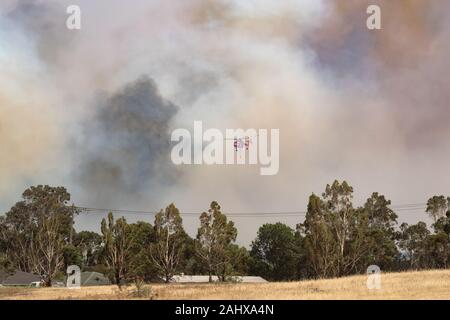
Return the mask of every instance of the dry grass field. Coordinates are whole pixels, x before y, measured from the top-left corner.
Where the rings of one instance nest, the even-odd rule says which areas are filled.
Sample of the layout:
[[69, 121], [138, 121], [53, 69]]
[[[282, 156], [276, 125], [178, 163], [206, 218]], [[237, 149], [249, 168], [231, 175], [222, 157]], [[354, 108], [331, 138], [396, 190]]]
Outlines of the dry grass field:
[[[382, 285], [380, 290], [368, 290], [366, 286], [366, 276], [356, 276], [334, 279], [293, 282], [253, 284], [172, 284], [166, 285], [160, 283], [146, 286], [147, 291], [141, 299], [185, 299], [192, 300], [211, 299], [215, 300], [236, 299], [360, 299], [450, 299], [450, 270], [428, 271], [382, 274]], [[125, 287], [120, 292], [116, 286], [106, 286], [102, 287], [85, 287], [80, 289], [52, 288], [0, 288], [0, 299], [30, 299], [34, 300], [63, 299], [86, 299], [93, 300], [104, 299], [113, 300], [136, 299], [134, 286]]]

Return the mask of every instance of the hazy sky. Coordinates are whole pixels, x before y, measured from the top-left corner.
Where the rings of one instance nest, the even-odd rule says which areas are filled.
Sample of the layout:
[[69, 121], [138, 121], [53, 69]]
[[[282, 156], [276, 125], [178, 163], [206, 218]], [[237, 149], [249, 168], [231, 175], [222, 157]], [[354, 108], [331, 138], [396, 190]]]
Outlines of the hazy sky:
[[[174, 202], [184, 212], [200, 212], [207, 209], [211, 200], [218, 200], [225, 212], [260, 212], [305, 211], [308, 197], [312, 192], [320, 194], [334, 179], [346, 180], [355, 188], [355, 204], [360, 205], [374, 190], [382, 193], [396, 205], [425, 202], [433, 194], [450, 195], [448, 160], [450, 153], [450, 91], [447, 86], [450, 75], [450, 2], [446, 0], [349, 1], [313, 0], [202, 0], [168, 1], [74, 0], [64, 1], [1, 0], [0, 10], [0, 210], [4, 212], [20, 199], [21, 192], [32, 184], [65, 185], [78, 206], [154, 211]], [[174, 128], [191, 128], [195, 120], [202, 120], [207, 128], [280, 128], [280, 170], [276, 176], [259, 176], [259, 166], [174, 166], [170, 159], [170, 134]], [[262, 223], [282, 221], [293, 226], [303, 218], [274, 215], [270, 217], [232, 217], [239, 229], [239, 242], [249, 243]], [[78, 4], [82, 11], [82, 30], [72, 32], [66, 28], [66, 6]], [[368, 4], [378, 4], [382, 11], [382, 30], [369, 31], [366, 26]], [[103, 212], [77, 218], [78, 229], [97, 229]], [[427, 217], [421, 210], [398, 212], [400, 221], [414, 222]], [[192, 235], [197, 226], [198, 216], [184, 216], [186, 228]], [[138, 215], [127, 215], [129, 221], [146, 218]]]

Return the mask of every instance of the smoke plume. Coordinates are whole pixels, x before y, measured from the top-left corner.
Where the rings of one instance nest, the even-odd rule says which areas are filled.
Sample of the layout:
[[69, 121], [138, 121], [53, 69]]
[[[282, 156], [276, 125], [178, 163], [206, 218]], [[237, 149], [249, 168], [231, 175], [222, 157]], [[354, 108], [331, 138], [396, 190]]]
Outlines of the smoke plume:
[[[396, 204], [423, 203], [432, 194], [447, 194], [450, 187], [447, 159], [450, 154], [449, 93], [447, 86], [449, 75], [450, 2], [444, 0], [430, 1], [419, 0], [335, 1], [220, 0], [216, 1], [189, 0], [177, 2], [135, 0], [131, 5], [119, 0], [48, 0], [5, 0], [0, 5], [0, 139], [2, 150], [0, 162], [2, 208], [6, 210], [29, 184], [44, 183], [64, 185], [70, 190], [76, 203], [94, 207], [115, 207], [154, 211], [174, 201], [183, 212], [202, 212], [213, 199], [220, 203], [225, 211], [275, 212], [273, 217], [235, 217], [241, 243], [249, 243], [261, 223], [281, 221], [294, 225], [303, 217], [286, 217], [276, 212], [305, 210], [310, 192], [322, 193], [325, 185], [335, 179], [346, 179], [355, 188], [355, 202], [360, 205], [374, 190], [384, 194]], [[175, 127], [191, 128], [194, 120], [202, 120], [206, 127], [233, 128], [280, 129], [280, 170], [277, 176], [260, 177], [257, 166], [194, 166], [174, 167], [170, 160], [170, 133]], [[66, 6], [78, 4], [82, 11], [82, 30], [72, 32], [65, 27]], [[371, 31], [366, 28], [367, 4], [378, 4], [382, 11], [382, 30]], [[424, 212], [407, 212], [399, 220], [412, 222], [425, 218]], [[188, 232], [195, 232], [199, 219], [184, 217]], [[79, 228], [95, 228], [93, 220], [80, 218]], [[148, 219], [140, 216], [129, 219]]]
[[155, 83], [147, 77], [142, 77], [135, 81], [101, 102], [94, 119], [86, 123], [83, 145], [78, 148], [84, 150], [81, 163], [79, 167], [79, 180], [82, 188], [86, 193], [83, 198], [89, 199], [89, 203], [96, 203], [101, 206], [131, 202], [127, 197], [136, 200], [140, 196], [147, 195], [156, 181], [164, 186], [174, 181], [176, 168], [170, 162], [169, 124], [177, 111], [177, 107], [161, 97]]

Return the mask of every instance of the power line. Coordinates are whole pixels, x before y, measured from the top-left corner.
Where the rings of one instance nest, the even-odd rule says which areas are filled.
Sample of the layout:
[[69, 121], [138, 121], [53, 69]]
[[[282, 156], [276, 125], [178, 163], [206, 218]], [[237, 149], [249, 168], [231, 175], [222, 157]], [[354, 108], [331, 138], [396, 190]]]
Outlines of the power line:
[[[232, 217], [240, 217], [244, 218], [249, 217], [289, 217], [302, 216], [306, 215], [306, 211], [278, 211], [262, 212], [256, 211], [258, 212], [225, 212], [226, 215]], [[140, 210], [118, 209], [104, 208], [82, 207], [75, 207], [80, 209], [82, 214], [105, 214], [108, 212], [119, 213], [123, 215], [145, 215], [152, 216], [161, 210], [147, 211]], [[425, 211], [426, 207], [426, 203], [415, 203], [411, 204], [405, 204], [394, 206], [390, 206], [391, 209], [395, 211], [399, 211], [403, 214], [408, 213], [414, 213], [420, 210]], [[190, 216], [198, 216], [204, 211], [200, 211], [196, 212], [180, 212], [181, 215]]]
[[[115, 209], [97, 208], [75, 207], [83, 211], [80, 213], [99, 214], [105, 214], [108, 212], [118, 213], [132, 215], [154, 215], [160, 211], [145, 211], [133, 210]], [[236, 212], [224, 213], [228, 216], [254, 217], [262, 217], [273, 216], [275, 217], [283, 215], [284, 216], [293, 216], [304, 215], [307, 213], [303, 211], [295, 211], [289, 212], [286, 211], [282, 212]], [[198, 216], [203, 212], [201, 211], [197, 212], [179, 212], [183, 215], [191, 215]]]

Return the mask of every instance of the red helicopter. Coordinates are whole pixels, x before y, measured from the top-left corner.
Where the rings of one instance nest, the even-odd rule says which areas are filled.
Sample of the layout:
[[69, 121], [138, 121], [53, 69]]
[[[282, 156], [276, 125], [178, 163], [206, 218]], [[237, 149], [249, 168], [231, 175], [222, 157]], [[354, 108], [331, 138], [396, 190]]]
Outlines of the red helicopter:
[[251, 140], [247, 135], [244, 139], [242, 138], [234, 138], [234, 147], [236, 152], [240, 149], [244, 149], [245, 147], [245, 150], [249, 150], [249, 148]]

